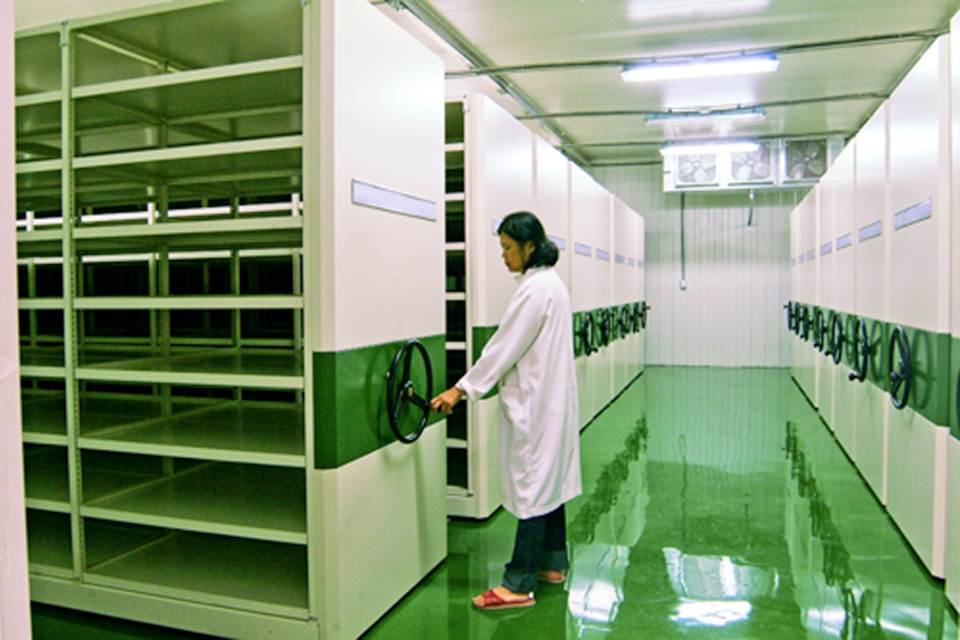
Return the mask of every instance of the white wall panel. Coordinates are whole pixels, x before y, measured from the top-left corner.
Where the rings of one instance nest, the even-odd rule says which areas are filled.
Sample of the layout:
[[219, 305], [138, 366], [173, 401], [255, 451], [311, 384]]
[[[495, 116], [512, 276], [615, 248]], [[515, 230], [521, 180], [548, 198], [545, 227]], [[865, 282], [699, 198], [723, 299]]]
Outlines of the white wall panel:
[[570, 188], [571, 242], [587, 245], [591, 250], [591, 255], [579, 255], [574, 249], [571, 254], [573, 269], [571, 284], [571, 292], [574, 311], [593, 309], [603, 305], [601, 294], [595, 288], [597, 273], [600, 269], [600, 263], [594, 258], [600, 232], [594, 224], [595, 219], [608, 209], [610, 196], [593, 178], [577, 165], [570, 164]]
[[[757, 471], [768, 472], [783, 457], [784, 426], [793, 391], [784, 384], [780, 373], [757, 371], [740, 378], [739, 388], [731, 390], [730, 379], [721, 371], [703, 369], [688, 371], [664, 369], [646, 379], [648, 424], [659, 426], [650, 433], [646, 458], [652, 462], [714, 467], [735, 474]], [[680, 387], [679, 380], [683, 380], [687, 386]]]
[[533, 155], [534, 136], [527, 128], [501, 107], [484, 95], [473, 94], [468, 103], [466, 142], [468, 147], [477, 149], [480, 160], [469, 167], [467, 179], [470, 183], [467, 209], [474, 213], [470, 216], [471, 238], [470, 248], [475, 254], [475, 258], [469, 262], [473, 271], [467, 276], [473, 284], [476, 303], [472, 308], [474, 326], [495, 326], [499, 323], [516, 288], [513, 276], [507, 271], [501, 258], [500, 238], [495, 235], [494, 222], [501, 220], [511, 212], [533, 209], [534, 160]]
[[911, 208], [925, 207], [927, 218], [892, 231], [890, 242], [890, 320], [930, 331], [945, 332], [949, 330], [950, 216], [950, 167], [949, 36], [943, 36], [929, 49], [894, 92], [889, 101], [890, 189], [890, 215], [894, 216]]
[[560, 240], [560, 258], [555, 268], [569, 289], [572, 261], [570, 257], [572, 245], [569, 241], [569, 181], [568, 160], [556, 149], [541, 138], [535, 137], [535, 158], [536, 166], [534, 190], [534, 204], [533, 211], [542, 222], [548, 235]]
[[[835, 278], [834, 283], [834, 307], [844, 313], [853, 313], [855, 309], [856, 283], [855, 273], [856, 265], [856, 140], [851, 140], [829, 170], [835, 178], [834, 197], [834, 228], [833, 243]], [[849, 245], [844, 247], [849, 240]]]
[[[614, 266], [613, 245], [613, 197], [608, 192], [598, 185], [604, 194], [604, 198], [597, 201], [597, 208], [591, 212], [591, 224], [595, 230], [595, 243], [594, 258], [596, 267], [595, 278], [593, 285], [598, 306], [608, 308], [614, 303], [614, 287], [613, 270]], [[590, 360], [592, 368], [590, 376], [594, 383], [595, 395], [599, 408], [606, 405], [615, 395], [614, 382], [615, 354], [616, 346], [611, 337], [611, 343], [598, 351]], [[611, 322], [611, 334], [615, 326]]]
[[801, 281], [802, 301], [814, 305], [818, 304], [819, 272], [818, 230], [819, 222], [819, 185], [812, 189], [802, 201], [800, 226], [801, 240], [801, 250], [804, 257], [804, 261], [801, 266]]
[[[425, 431], [414, 447], [397, 442], [334, 470], [326, 470], [311, 474], [319, 495], [323, 496], [324, 527], [329, 531], [324, 546], [328, 570], [320, 576], [329, 613], [320, 620], [325, 638], [356, 638], [371, 626], [446, 556], [446, 428], [430, 428]], [[371, 575], [380, 575], [375, 588], [371, 588]], [[427, 526], [423, 523], [437, 521], [444, 526]]]
[[[885, 239], [890, 233], [887, 223], [887, 161], [888, 153], [887, 138], [888, 108], [885, 102], [857, 135], [856, 174], [856, 271], [857, 275], [856, 292], [856, 313], [865, 317], [882, 320], [887, 320], [887, 263], [885, 247]], [[860, 241], [859, 236], [860, 231], [879, 221], [882, 225], [882, 236]]]
[[614, 325], [614, 335], [619, 336], [613, 343], [615, 375], [614, 380], [614, 394], [619, 393], [632, 378], [630, 365], [633, 334], [628, 334], [620, 337], [620, 313], [624, 305], [632, 301], [633, 278], [636, 267], [628, 267], [627, 256], [634, 256], [636, 244], [635, 221], [637, 217], [620, 198], [613, 197], [613, 242], [612, 246], [613, 296], [612, 302], [616, 307], [617, 313]]
[[[305, 183], [314, 180], [319, 184], [319, 257], [320, 295], [320, 350], [340, 350], [444, 333], [444, 229], [442, 211], [444, 196], [444, 97], [442, 61], [384, 16], [364, 4], [338, 2], [326, 7], [319, 46], [324, 50], [324, 85], [320, 90], [321, 115], [319, 177], [305, 175]], [[352, 183], [355, 179], [437, 203], [438, 220], [432, 221], [353, 204]], [[308, 191], [307, 205], [315, 206], [314, 196]], [[366, 33], [369, 41], [360, 42], [358, 33]]]
[[[889, 269], [887, 246], [890, 233], [887, 179], [888, 175], [888, 128], [889, 108], [885, 101], [857, 135], [855, 160], [856, 190], [855, 250], [856, 274], [855, 312], [863, 317], [881, 320], [887, 320], [888, 298], [887, 274]], [[885, 505], [887, 498], [887, 466], [889, 396], [872, 383], [865, 381], [854, 384], [855, 428], [853, 439], [853, 449], [858, 468], [877, 497]], [[879, 224], [880, 237], [863, 239], [863, 232]]]
[[636, 251], [636, 215], [619, 197], [613, 197], [613, 204], [614, 208], [612, 258], [614, 262], [613, 271], [614, 284], [613, 303], [619, 305], [625, 304], [633, 300], [633, 291], [635, 268], [628, 267], [627, 257], [635, 257]]
[[[304, 163], [305, 207], [320, 214], [305, 224], [305, 240], [321, 250], [306, 252], [308, 273], [319, 273], [319, 296], [306, 298], [319, 322], [320, 345], [311, 345], [314, 351], [335, 351], [445, 333], [444, 256], [444, 89], [442, 60], [368, 3], [357, 0], [327, 0], [311, 4], [305, 13], [308, 53], [320, 53], [319, 132], [312, 122], [305, 130], [307, 154], [319, 148], [319, 158]], [[442, 422], [411, 445], [393, 443], [335, 469], [309, 473], [314, 491], [310, 531], [320, 539], [312, 546], [316, 607], [323, 637], [355, 637], [372, 624], [446, 556], [446, 430]], [[358, 180], [437, 203], [437, 220], [407, 216], [353, 203], [351, 182]], [[367, 578], [375, 566], [384, 578], [372, 595]], [[410, 549], [409, 558], [396, 558], [396, 548]], [[313, 92], [316, 78], [308, 78]]]
[[908, 406], [902, 412], [891, 408], [888, 421], [887, 498], [886, 504], [891, 515], [929, 571], [936, 577], [944, 577], [945, 562], [948, 446], [949, 428], [935, 425]]
[[[856, 307], [856, 255], [857, 245], [855, 240], [856, 208], [856, 140], [851, 140], [829, 170], [836, 178], [834, 197], [834, 228], [835, 309], [845, 314], [852, 314]], [[842, 362], [835, 370], [836, 393], [834, 427], [838, 439], [849, 456], [855, 460], [854, 436], [855, 422], [855, 382], [849, 380], [849, 368]], [[844, 361], [850, 350], [849, 344], [844, 344]], [[848, 332], [852, 329], [850, 323], [845, 323], [844, 331]]]
[[945, 590], [948, 598], [955, 609], [960, 608], [960, 441], [951, 436], [948, 440], [948, 474], [947, 497], [948, 504], [946, 528], [946, 552], [945, 563], [946, 585]]
[[[949, 332], [950, 284], [950, 156], [949, 35], [935, 42], [897, 88], [889, 100], [889, 213], [892, 229], [888, 243], [889, 289], [889, 320], [930, 331]], [[943, 577], [944, 566], [948, 428], [931, 423], [910, 407], [898, 411], [890, 408], [888, 417], [887, 504], [891, 514], [933, 576]]]
[[817, 300], [825, 330], [821, 338], [821, 348], [816, 353], [817, 405], [823, 418], [831, 429], [835, 428], [835, 366], [831, 357], [823, 354], [827, 351], [830, 315], [828, 310], [836, 309], [835, 292], [835, 202], [838, 178], [832, 171], [823, 177], [819, 186], [819, 205], [817, 251], [819, 264]]
[[[946, 541], [946, 593], [955, 610], [960, 608], [960, 444], [955, 430], [948, 441], [948, 469]], [[960, 135], [955, 133], [952, 138], [952, 227], [951, 238], [954, 253], [960, 246], [960, 163]], [[953, 132], [960, 132], [960, 40], [954, 39], [951, 46], [952, 128]], [[954, 344], [960, 336], [960, 259], [955, 257], [952, 261], [951, 328]], [[951, 21], [952, 32], [957, 34], [960, 29], [960, 14]], [[960, 376], [960, 363], [953, 363], [950, 376]], [[955, 418], [960, 420], [960, 414]]]
[[[804, 299], [809, 305], [820, 305], [820, 266], [821, 258], [819, 250], [820, 204], [821, 186], [816, 184], [804, 200], [806, 204], [802, 225], [803, 243], [806, 258], [802, 268], [801, 280], [804, 292]], [[802, 357], [800, 384], [815, 407], [820, 407], [819, 367], [820, 357], [814, 346], [815, 334], [811, 327]], [[811, 323], [816, 319], [811, 310]]]
[[731, 366], [785, 366], [791, 361], [782, 306], [789, 298], [789, 213], [797, 204], [795, 192], [756, 192], [752, 213], [747, 193], [711, 194], [686, 194], [685, 203], [686, 291], [680, 291], [680, 195], [662, 192], [662, 172], [659, 166], [643, 167], [599, 168], [594, 171], [598, 179], [644, 217], [646, 224], [646, 297], [652, 306], [646, 333], [646, 360], [648, 364]]
[[857, 467], [878, 499], [885, 505], [887, 501], [887, 479], [888, 415], [891, 405], [888, 394], [870, 382], [863, 382], [856, 385], [854, 394], [855, 398], [856, 426], [854, 444]]
[[[19, 351], [17, 323], [17, 287], [6, 284], [0, 290], [0, 406], [5, 411], [0, 427], [0, 519], [0, 565], [3, 569], [0, 592], [0, 638], [29, 639], [31, 631], [27, 571], [23, 470], [20, 425]], [[13, 2], [2, 0], [0, 4], [0, 278], [6, 283], [16, 282], [15, 196], [14, 137], [14, 71]]]

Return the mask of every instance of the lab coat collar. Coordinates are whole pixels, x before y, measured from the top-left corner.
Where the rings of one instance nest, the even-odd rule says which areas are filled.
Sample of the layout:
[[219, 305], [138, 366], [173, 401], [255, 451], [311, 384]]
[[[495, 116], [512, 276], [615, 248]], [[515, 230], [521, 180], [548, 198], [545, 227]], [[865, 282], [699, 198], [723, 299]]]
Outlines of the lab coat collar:
[[538, 266], [536, 267], [528, 268], [524, 273], [518, 274], [514, 276], [519, 285], [534, 274], [552, 268], [547, 266]]

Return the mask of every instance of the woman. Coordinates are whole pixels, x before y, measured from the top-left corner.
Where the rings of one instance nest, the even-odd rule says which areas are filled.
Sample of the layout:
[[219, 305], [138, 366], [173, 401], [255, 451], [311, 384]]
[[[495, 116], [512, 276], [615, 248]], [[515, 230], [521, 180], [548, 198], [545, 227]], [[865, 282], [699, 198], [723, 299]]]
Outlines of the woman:
[[574, 365], [571, 304], [567, 290], [553, 267], [560, 256], [557, 247], [546, 236], [541, 222], [529, 211], [509, 214], [498, 227], [503, 258], [509, 271], [516, 273], [519, 285], [497, 330], [471, 369], [452, 387], [432, 400], [433, 411], [449, 414], [463, 396], [477, 401], [499, 382], [499, 427], [501, 490], [504, 507], [519, 519], [513, 557], [506, 567], [502, 584], [473, 598], [474, 606], [486, 610], [532, 606], [538, 581], [561, 584], [569, 567], [566, 546], [564, 504], [581, 493], [577, 389]]

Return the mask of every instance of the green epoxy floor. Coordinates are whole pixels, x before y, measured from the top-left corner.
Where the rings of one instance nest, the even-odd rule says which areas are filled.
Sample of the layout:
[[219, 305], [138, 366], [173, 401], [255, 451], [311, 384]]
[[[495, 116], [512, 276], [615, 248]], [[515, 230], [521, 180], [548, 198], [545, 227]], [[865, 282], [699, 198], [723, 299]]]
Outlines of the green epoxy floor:
[[[497, 583], [512, 548], [515, 518], [501, 511], [486, 522], [451, 521], [448, 559], [364, 636], [369, 639], [621, 638], [666, 640], [670, 638], [764, 640], [839, 638], [854, 640], [908, 638], [956, 640], [956, 615], [944, 597], [942, 585], [927, 574], [829, 432], [784, 370], [651, 367], [582, 433], [583, 496], [567, 505], [572, 567], [567, 586], [542, 586], [533, 609], [481, 613], [470, 606], [470, 597]], [[97, 638], [106, 640], [200, 638], [46, 607], [34, 608], [35, 639]]]

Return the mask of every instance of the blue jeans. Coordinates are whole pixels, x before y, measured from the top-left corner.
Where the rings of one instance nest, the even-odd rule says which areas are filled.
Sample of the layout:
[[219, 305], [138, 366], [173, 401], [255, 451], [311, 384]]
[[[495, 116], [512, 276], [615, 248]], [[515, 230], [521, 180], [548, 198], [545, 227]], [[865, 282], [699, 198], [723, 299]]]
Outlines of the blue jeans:
[[565, 572], [569, 567], [566, 545], [566, 535], [564, 506], [562, 505], [555, 510], [545, 515], [518, 521], [515, 545], [512, 559], [506, 566], [502, 585], [511, 591], [519, 593], [535, 592], [539, 579], [539, 571], [544, 570]]

